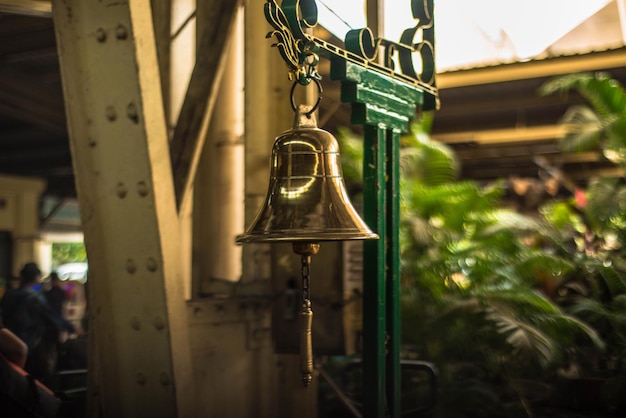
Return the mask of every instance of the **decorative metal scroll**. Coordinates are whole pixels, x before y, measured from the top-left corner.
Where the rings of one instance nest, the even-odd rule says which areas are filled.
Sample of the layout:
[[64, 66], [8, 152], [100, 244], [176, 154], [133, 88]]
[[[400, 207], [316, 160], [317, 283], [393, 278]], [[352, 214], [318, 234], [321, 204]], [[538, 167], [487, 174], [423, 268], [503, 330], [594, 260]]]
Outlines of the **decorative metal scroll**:
[[[297, 81], [306, 84], [313, 77], [319, 77], [310, 64], [311, 60], [317, 59], [317, 55], [338, 56], [394, 78], [417, 86], [425, 92], [437, 96], [437, 90], [435, 81], [433, 0], [411, 0], [412, 15], [416, 21], [416, 25], [403, 31], [399, 43], [381, 38], [374, 39], [372, 32], [369, 28], [355, 29], [348, 31], [345, 38], [345, 50], [305, 32], [317, 25], [318, 13], [316, 0], [283, 0], [280, 7], [274, 0], [268, 0], [265, 5], [265, 16], [274, 29], [268, 33], [267, 38], [274, 36], [277, 42], [273, 46], [277, 47]], [[421, 58], [421, 68], [415, 68], [415, 53]], [[400, 68], [396, 69], [395, 58]]]

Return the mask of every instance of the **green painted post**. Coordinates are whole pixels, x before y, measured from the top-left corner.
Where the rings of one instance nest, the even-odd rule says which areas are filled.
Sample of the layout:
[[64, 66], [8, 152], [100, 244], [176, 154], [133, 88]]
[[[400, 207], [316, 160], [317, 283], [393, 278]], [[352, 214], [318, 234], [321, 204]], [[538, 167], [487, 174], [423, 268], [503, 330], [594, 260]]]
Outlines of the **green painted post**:
[[364, 257], [363, 350], [364, 374], [363, 413], [365, 418], [400, 417], [400, 274], [399, 270], [400, 260], [399, 238], [400, 134], [408, 131], [410, 122], [423, 100], [423, 93], [421, 89], [336, 56], [331, 62], [331, 79], [342, 81], [341, 100], [352, 104], [351, 123], [364, 125], [364, 219], [381, 238], [377, 241], [364, 242]]
[[386, 323], [388, 339], [387, 348], [387, 362], [388, 374], [387, 397], [390, 408], [390, 417], [400, 418], [400, 395], [401, 383], [400, 350], [401, 339], [400, 330], [400, 244], [399, 236], [400, 218], [400, 130], [390, 128], [387, 132], [387, 152], [388, 156], [386, 170], [388, 178], [386, 193], [387, 197], [387, 206], [388, 211], [386, 233], [389, 242], [394, 244], [387, 248], [387, 263], [386, 292], [387, 296], [386, 315]]
[[377, 168], [385, 166], [386, 153], [385, 136], [385, 130], [372, 125], [365, 125], [363, 173], [364, 181], [364, 220], [379, 236], [379, 240], [364, 242], [364, 261], [363, 270], [371, 273], [364, 277], [363, 294], [363, 344], [366, 348], [363, 353], [364, 371], [364, 404], [364, 417], [385, 417], [386, 367], [385, 349], [386, 331], [386, 318], [385, 305], [387, 300], [385, 282], [377, 279], [384, 277], [386, 264], [385, 253], [386, 233], [385, 210], [387, 197], [385, 193], [385, 171]]

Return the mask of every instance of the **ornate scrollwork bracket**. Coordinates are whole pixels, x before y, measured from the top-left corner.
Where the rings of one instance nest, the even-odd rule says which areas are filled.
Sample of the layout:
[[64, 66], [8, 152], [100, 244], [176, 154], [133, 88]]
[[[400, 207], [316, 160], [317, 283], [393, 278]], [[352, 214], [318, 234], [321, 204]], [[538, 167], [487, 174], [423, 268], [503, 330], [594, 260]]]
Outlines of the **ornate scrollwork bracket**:
[[290, 78], [307, 85], [313, 78], [320, 79], [315, 67], [320, 56], [330, 57], [337, 56], [365, 67], [418, 87], [435, 98], [429, 102], [438, 103], [435, 77], [433, 0], [411, 0], [412, 15], [416, 22], [415, 26], [404, 30], [399, 41], [395, 42], [382, 38], [375, 38], [369, 28], [349, 30], [345, 36], [345, 49], [340, 48], [314, 36], [306, 32], [311, 28], [315, 27], [318, 22], [317, 5], [315, 0], [283, 0], [280, 7], [274, 0], [268, 0], [265, 5], [265, 17], [274, 29], [267, 34], [267, 38], [274, 37], [277, 42], [272, 45], [277, 48], [290, 69]]

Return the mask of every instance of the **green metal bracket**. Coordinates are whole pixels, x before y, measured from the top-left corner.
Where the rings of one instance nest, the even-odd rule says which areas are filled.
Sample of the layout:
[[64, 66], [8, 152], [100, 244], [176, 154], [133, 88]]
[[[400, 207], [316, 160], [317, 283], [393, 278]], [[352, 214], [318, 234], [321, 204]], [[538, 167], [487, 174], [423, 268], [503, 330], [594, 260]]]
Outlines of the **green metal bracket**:
[[[313, 54], [331, 59], [331, 79], [341, 81], [341, 100], [352, 105], [351, 123], [364, 125], [364, 218], [368, 225], [381, 237], [378, 241], [364, 241], [364, 299], [363, 303], [364, 373], [363, 416], [367, 418], [400, 417], [400, 259], [399, 236], [400, 134], [408, 132], [410, 122], [419, 110], [438, 109], [438, 98], [435, 80], [433, 0], [411, 0], [411, 10], [417, 25], [404, 31], [399, 42], [373, 38], [372, 32], [368, 28], [352, 30], [346, 34], [346, 50], [339, 48], [309, 34], [305, 30], [317, 25], [317, 8], [315, 0], [283, 0], [280, 7], [272, 0], [265, 4], [266, 19], [275, 29], [267, 35], [276, 37], [276, 46], [297, 80], [303, 84], [312, 76], [310, 68], [305, 72], [307, 57]], [[416, 71], [413, 57], [419, 55], [422, 71]]]

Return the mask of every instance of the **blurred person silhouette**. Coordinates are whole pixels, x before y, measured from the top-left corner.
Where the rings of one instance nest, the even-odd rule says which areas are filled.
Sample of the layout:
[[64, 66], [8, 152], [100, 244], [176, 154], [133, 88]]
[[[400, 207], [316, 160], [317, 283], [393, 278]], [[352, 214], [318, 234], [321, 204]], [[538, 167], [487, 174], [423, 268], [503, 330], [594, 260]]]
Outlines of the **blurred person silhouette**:
[[7, 290], [0, 304], [3, 322], [5, 326], [22, 340], [28, 346], [28, 355], [24, 369], [34, 377], [38, 379], [42, 379], [48, 376], [54, 371], [56, 359], [57, 342], [61, 331], [65, 330], [71, 333], [79, 333], [72, 323], [66, 320], [51, 307], [43, 294], [38, 290], [42, 276], [41, 272], [36, 264], [31, 262], [25, 264], [20, 273], [20, 286], [16, 289]]
[[45, 296], [48, 303], [53, 310], [59, 315], [63, 316], [63, 310], [64, 304], [67, 298], [66, 291], [62, 288], [61, 284], [61, 280], [56, 272], [52, 272], [49, 276], [49, 280], [50, 288], [45, 292]]

